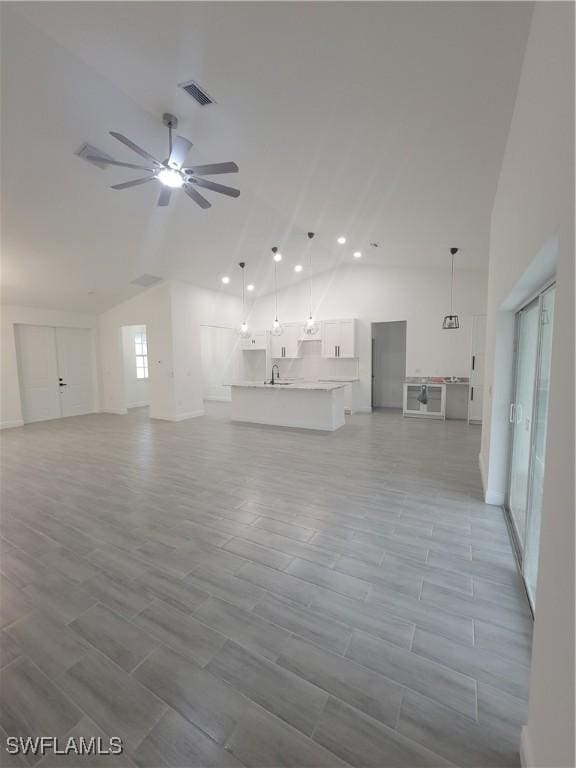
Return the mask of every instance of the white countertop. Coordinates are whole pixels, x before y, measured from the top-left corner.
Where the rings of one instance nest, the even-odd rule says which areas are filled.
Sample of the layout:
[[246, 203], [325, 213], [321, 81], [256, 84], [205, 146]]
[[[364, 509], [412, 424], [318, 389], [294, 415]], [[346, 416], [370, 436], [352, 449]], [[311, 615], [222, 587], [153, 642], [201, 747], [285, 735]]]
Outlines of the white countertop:
[[318, 381], [308, 382], [300, 380], [283, 383], [272, 384], [259, 381], [249, 381], [235, 382], [231, 384], [232, 387], [247, 388], [272, 389], [287, 390], [285, 391], [302, 390], [311, 391], [315, 390], [322, 391], [330, 391], [344, 387], [347, 382], [341, 381], [340, 382], [334, 381], [326, 382]]
[[333, 382], [352, 383], [360, 380], [359, 377], [325, 377], [318, 380], [321, 382]]

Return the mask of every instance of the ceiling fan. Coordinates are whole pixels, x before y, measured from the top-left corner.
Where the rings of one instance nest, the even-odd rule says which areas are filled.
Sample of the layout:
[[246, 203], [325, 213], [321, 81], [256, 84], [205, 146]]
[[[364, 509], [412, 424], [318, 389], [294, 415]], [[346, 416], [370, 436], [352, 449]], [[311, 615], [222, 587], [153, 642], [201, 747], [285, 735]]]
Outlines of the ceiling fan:
[[178, 123], [176, 116], [166, 113], [163, 117], [163, 124], [168, 127], [169, 138], [168, 158], [161, 162], [122, 134], [110, 130], [109, 134], [148, 161], [147, 166], [122, 162], [95, 155], [87, 156], [88, 160], [134, 169], [146, 171], [150, 174], [142, 178], [113, 185], [112, 189], [120, 190], [154, 181], [160, 182], [162, 186], [158, 200], [158, 206], [168, 206], [173, 189], [182, 188], [188, 196], [202, 208], [209, 208], [212, 204], [195, 188], [198, 186], [233, 197], [239, 197], [240, 190], [219, 184], [203, 177], [212, 175], [238, 172], [238, 166], [233, 162], [226, 162], [183, 167], [193, 143], [182, 136], [177, 136], [173, 141], [172, 134]]

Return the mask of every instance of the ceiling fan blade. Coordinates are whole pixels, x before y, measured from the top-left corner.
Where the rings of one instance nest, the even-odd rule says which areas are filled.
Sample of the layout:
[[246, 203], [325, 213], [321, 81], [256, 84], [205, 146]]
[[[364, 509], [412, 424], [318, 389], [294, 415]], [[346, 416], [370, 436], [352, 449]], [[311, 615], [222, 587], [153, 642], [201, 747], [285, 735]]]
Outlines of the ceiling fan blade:
[[219, 193], [234, 197], [238, 197], [240, 194], [240, 190], [216, 183], [206, 179], [193, 177], [189, 179], [190, 182], [206, 188]]
[[110, 135], [112, 136], [125, 145], [141, 156], [159, 166], [163, 164], [155, 158], [126, 137], [118, 132], [110, 131]]
[[160, 193], [157, 204], [158, 206], [163, 207], [168, 206], [170, 201], [172, 191], [171, 187], [163, 186]]
[[235, 162], [223, 162], [221, 163], [198, 165], [183, 169], [186, 172], [191, 172], [197, 175], [213, 175], [227, 173], [234, 173], [240, 170]]
[[149, 177], [142, 178], [135, 180], [129, 181], [111, 186], [112, 189], [120, 190], [139, 185], [146, 183], [154, 179], [154, 176], [147, 176]]
[[206, 209], [211, 207], [211, 203], [198, 192], [192, 186], [188, 185], [184, 185], [184, 190], [201, 208]]
[[153, 172], [154, 169], [148, 168], [144, 166], [128, 163], [113, 160], [97, 156], [87, 156], [86, 159], [88, 160], [100, 162], [105, 163], [111, 165], [148, 171]]
[[192, 146], [192, 142], [181, 136], [177, 136], [174, 141], [168, 162], [170, 166], [180, 169], [185, 161]]

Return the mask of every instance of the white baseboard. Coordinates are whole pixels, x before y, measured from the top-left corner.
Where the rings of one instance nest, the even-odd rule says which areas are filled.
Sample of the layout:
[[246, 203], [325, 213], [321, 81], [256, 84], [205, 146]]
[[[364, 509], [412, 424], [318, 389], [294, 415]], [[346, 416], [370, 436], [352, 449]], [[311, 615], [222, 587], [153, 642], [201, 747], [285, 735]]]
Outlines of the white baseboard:
[[535, 765], [529, 737], [528, 727], [524, 725], [521, 730], [520, 747], [520, 759], [522, 768], [530, 768]]
[[127, 413], [127, 409], [120, 409], [106, 408], [99, 411], [102, 413], [106, 413], [118, 415], [126, 415]]
[[371, 406], [367, 407], [356, 407], [353, 409], [353, 413], [372, 413], [372, 409], [373, 410]]
[[0, 422], [0, 429], [7, 429], [19, 427], [22, 427], [24, 424], [23, 420], [9, 420]]
[[490, 490], [487, 486], [487, 479], [483, 460], [482, 453], [479, 453], [478, 458], [484, 497], [485, 503], [489, 505], [502, 506], [505, 504], [505, 494], [502, 492], [497, 492]]
[[222, 397], [207, 396], [203, 397], [204, 402], [205, 401], [218, 402], [231, 402], [231, 397]]
[[146, 400], [145, 401], [129, 403], [127, 405], [127, 409], [137, 408], [142, 407], [148, 406], [150, 401]]

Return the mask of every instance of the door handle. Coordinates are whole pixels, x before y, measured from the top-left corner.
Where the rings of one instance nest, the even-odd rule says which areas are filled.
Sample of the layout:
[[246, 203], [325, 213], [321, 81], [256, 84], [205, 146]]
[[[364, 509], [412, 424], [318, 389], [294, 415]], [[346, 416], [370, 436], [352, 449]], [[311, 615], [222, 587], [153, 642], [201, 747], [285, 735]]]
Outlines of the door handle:
[[523, 418], [523, 407], [521, 403], [519, 403], [516, 408], [516, 417], [517, 423], [521, 423]]
[[474, 387], [472, 386], [470, 390], [470, 400], [473, 401], [474, 397]]
[[514, 424], [515, 422], [515, 404], [511, 402], [509, 412], [509, 423]]
[[67, 384], [62, 382], [59, 382], [59, 386], [62, 387], [68, 386], [67, 385]]
[[472, 358], [472, 371], [474, 371], [475, 367], [475, 355], [473, 355]]

